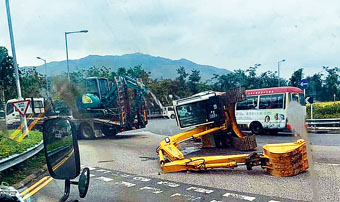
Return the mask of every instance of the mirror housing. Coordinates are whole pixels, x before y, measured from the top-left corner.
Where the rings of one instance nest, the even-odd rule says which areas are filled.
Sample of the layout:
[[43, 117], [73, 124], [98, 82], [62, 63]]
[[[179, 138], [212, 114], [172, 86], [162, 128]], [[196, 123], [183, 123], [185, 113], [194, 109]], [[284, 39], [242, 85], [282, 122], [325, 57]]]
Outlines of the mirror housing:
[[49, 173], [54, 179], [58, 179], [69, 180], [76, 178], [80, 173], [80, 161], [78, 144], [76, 135], [75, 131], [73, 131], [75, 127], [72, 127], [71, 123], [68, 119], [60, 118], [53, 118], [45, 121], [43, 125], [43, 140], [44, 144], [46, 161]]
[[86, 195], [88, 190], [90, 179], [90, 172], [89, 168], [84, 168], [79, 178], [79, 182], [70, 180], [74, 179], [79, 176], [80, 170], [80, 160], [78, 143], [76, 130], [73, 124], [69, 119], [65, 118], [58, 117], [50, 119], [44, 121], [43, 128], [43, 139], [45, 155], [47, 165], [49, 173], [54, 179], [58, 179], [65, 180], [65, 188], [64, 195], [59, 201], [65, 201], [68, 199], [70, 192], [70, 184], [78, 185], [79, 195], [83, 199]]

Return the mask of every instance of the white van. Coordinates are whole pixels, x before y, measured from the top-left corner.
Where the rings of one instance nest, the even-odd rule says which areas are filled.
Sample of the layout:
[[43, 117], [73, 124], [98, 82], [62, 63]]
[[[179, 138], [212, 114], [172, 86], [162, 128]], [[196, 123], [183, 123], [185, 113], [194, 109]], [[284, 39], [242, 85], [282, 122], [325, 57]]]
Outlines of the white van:
[[[5, 109], [6, 117], [5, 115], [6, 124], [8, 128], [12, 128], [16, 127], [20, 125], [20, 117], [21, 115], [19, 113], [12, 105], [13, 102], [19, 101], [19, 99], [9, 99], [6, 104]], [[44, 106], [45, 108], [44, 98], [31, 98], [25, 98], [25, 100], [31, 100], [30, 104], [27, 110], [26, 116], [28, 116], [33, 113], [37, 114], [44, 113], [45, 113], [45, 111]], [[32, 100], [32, 99], [33, 99], [33, 103]]]
[[167, 106], [169, 107], [164, 107], [163, 112], [163, 117], [172, 118], [170, 119], [175, 119], [175, 114], [173, 106]]

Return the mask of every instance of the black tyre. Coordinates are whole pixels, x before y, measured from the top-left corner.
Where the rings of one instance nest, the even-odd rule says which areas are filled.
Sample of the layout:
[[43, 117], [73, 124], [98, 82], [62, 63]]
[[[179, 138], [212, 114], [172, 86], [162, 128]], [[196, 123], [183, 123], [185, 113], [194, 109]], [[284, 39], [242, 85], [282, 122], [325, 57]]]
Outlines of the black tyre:
[[253, 122], [250, 127], [250, 128], [253, 134], [254, 133], [256, 135], [262, 134], [263, 132], [263, 128], [261, 123], [259, 122]]
[[173, 114], [171, 114], [170, 118], [173, 119], [175, 119], [175, 115]]
[[91, 125], [87, 123], [82, 123], [80, 127], [80, 135], [81, 139], [85, 139], [88, 140], [93, 139], [95, 138], [95, 134], [93, 129]]
[[102, 133], [107, 137], [115, 137], [117, 133], [117, 130], [114, 128], [107, 127], [103, 127], [102, 129]]

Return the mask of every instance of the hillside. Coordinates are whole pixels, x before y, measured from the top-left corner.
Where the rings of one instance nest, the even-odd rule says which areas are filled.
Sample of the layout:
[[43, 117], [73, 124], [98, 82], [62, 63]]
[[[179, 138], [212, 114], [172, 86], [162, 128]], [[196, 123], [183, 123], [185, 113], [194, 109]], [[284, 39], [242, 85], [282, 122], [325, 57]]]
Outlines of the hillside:
[[[173, 60], [161, 57], [157, 57], [146, 54], [138, 53], [132, 54], [127, 54], [119, 56], [108, 55], [104, 56], [94, 55], [90, 55], [86, 57], [74, 60], [69, 60], [70, 70], [71, 72], [79, 68], [88, 68], [92, 66], [96, 66], [98, 67], [105, 66], [110, 68], [116, 71], [120, 67], [132, 67], [138, 65], [142, 65], [147, 72], [151, 72], [151, 77], [155, 79], [168, 78], [172, 79], [178, 76], [177, 75], [176, 69], [181, 66], [184, 66], [187, 72], [190, 73], [192, 69], [196, 69], [200, 71], [203, 80], [209, 79], [215, 74], [226, 74], [230, 72], [230, 71], [212, 66], [206, 65], [200, 65], [186, 59]], [[49, 76], [58, 74], [67, 71], [66, 61], [60, 61], [54, 62], [47, 63], [47, 67]], [[38, 71], [44, 72], [44, 68], [37, 68]]]

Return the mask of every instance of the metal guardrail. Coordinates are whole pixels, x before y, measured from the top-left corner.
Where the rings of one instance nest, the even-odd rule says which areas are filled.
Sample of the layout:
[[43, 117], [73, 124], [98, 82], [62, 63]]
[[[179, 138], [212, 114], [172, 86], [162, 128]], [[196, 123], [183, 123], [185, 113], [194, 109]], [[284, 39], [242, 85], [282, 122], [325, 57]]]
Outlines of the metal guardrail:
[[309, 129], [320, 130], [340, 130], [340, 119], [308, 119], [306, 120]]
[[28, 149], [24, 152], [20, 154], [15, 154], [11, 156], [0, 160], [0, 171], [1, 171], [5, 170], [22, 162], [30, 158], [36, 154], [44, 148], [43, 141], [40, 142], [40, 143], [33, 147]]

